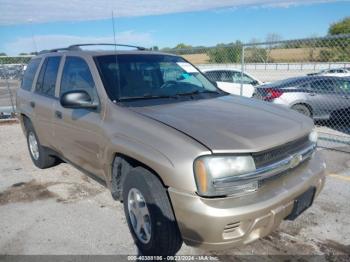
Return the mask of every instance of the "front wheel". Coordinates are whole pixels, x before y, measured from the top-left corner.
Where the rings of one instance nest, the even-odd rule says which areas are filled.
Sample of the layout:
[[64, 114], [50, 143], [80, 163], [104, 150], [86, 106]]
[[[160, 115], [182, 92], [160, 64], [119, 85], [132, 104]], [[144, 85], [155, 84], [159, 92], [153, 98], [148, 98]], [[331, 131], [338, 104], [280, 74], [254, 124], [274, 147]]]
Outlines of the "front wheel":
[[125, 179], [123, 187], [123, 202], [125, 214], [129, 228], [134, 240], [142, 255], [156, 255], [160, 256], [175, 255], [182, 245], [182, 239], [172, 209], [166, 190], [158, 178], [149, 171], [141, 167], [136, 167], [130, 171]]

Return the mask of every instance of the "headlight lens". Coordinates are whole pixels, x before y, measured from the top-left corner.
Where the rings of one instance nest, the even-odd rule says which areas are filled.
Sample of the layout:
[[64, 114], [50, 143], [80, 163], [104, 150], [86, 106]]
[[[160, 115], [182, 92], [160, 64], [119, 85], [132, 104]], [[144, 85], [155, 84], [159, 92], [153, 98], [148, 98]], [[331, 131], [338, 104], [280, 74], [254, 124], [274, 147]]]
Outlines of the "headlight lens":
[[316, 144], [318, 139], [318, 134], [316, 130], [313, 130], [309, 135], [309, 139], [311, 142]]
[[222, 178], [228, 178], [234, 176], [252, 172], [256, 170], [255, 164], [253, 158], [250, 156], [204, 156], [197, 159], [194, 164], [194, 170], [198, 193], [203, 196], [221, 196], [237, 194], [241, 194], [247, 192], [255, 191], [258, 186], [257, 182], [241, 183], [233, 185], [231, 184], [226, 186], [223, 182], [218, 185], [216, 182]]

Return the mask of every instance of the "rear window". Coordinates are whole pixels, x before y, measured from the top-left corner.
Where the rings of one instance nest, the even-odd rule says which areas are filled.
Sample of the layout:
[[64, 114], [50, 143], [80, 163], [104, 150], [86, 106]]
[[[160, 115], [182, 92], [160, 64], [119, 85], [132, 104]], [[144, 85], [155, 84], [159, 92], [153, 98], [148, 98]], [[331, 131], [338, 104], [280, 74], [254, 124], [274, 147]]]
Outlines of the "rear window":
[[306, 78], [289, 78], [291, 79], [286, 79], [278, 81], [271, 83], [265, 85], [268, 85], [270, 87], [277, 87], [275, 88], [287, 87], [298, 86], [308, 82], [310, 80]]
[[21, 87], [22, 89], [27, 90], [31, 90], [33, 81], [37, 70], [41, 60], [41, 58], [35, 58], [37, 59], [32, 59], [29, 63], [26, 70], [25, 71], [22, 82]]
[[36, 88], [35, 90], [37, 93], [52, 97], [56, 96], [55, 95], [55, 92], [56, 80], [59, 66], [61, 57], [50, 57], [46, 58], [44, 63], [41, 69], [38, 80], [36, 84]]

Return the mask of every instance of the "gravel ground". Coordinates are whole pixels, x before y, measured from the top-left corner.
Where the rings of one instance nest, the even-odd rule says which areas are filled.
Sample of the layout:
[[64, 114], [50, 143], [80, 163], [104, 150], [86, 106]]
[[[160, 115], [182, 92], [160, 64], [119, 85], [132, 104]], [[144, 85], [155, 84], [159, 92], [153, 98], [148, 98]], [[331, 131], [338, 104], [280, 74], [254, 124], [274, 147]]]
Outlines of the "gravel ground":
[[[18, 124], [0, 124], [0, 254], [26, 255], [31, 254], [80, 255], [84, 254], [91, 255], [110, 255], [123, 254], [136, 255], [137, 251], [129, 234], [121, 203], [113, 201], [109, 192], [99, 184], [66, 163], [50, 169], [40, 170], [34, 167], [28, 155], [25, 139]], [[212, 252], [188, 247], [184, 245], [178, 255], [228, 255], [225, 260], [232, 260], [234, 255], [292, 255], [296, 258], [306, 255], [321, 255], [328, 260], [337, 258], [346, 260], [346, 257], [337, 255], [350, 255], [350, 206], [347, 201], [350, 197], [350, 155], [328, 150], [322, 150], [328, 165], [327, 169], [328, 177], [325, 188], [312, 207], [305, 212], [294, 222], [283, 222], [279, 229], [268, 236], [249, 245], [220, 252]]]

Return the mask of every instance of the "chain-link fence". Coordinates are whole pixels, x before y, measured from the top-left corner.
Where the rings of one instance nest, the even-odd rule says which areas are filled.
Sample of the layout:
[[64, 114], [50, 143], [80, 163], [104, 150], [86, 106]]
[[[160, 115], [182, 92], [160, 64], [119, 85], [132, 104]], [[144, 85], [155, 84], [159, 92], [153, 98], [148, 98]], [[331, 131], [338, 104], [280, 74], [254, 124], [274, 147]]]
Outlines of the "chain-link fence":
[[29, 56], [18, 56], [14, 57], [4, 56], [0, 56], [0, 119], [9, 118], [13, 117], [15, 112], [15, 95], [16, 89], [19, 85], [25, 69], [27, 64], [31, 57]]
[[228, 45], [220, 45], [210, 48], [195, 48], [171, 50], [171, 52], [181, 55], [189, 61], [193, 63], [224, 91], [236, 95], [241, 95], [253, 99], [257, 99], [291, 108], [315, 120], [320, 136], [321, 146], [337, 148], [350, 145], [350, 34], [323, 38], [314, 38], [283, 41], [245, 44], [238, 42]]
[[[328, 147], [341, 147], [345, 145], [350, 146], [350, 35], [342, 35], [329, 37], [258, 43], [253, 42], [245, 44], [238, 42], [227, 45], [218, 45], [214, 47], [189, 48], [185, 49], [168, 49], [163, 51], [171, 52], [180, 55], [197, 66], [203, 72], [222, 90], [235, 95], [241, 95], [253, 99], [257, 99], [291, 108], [314, 119], [320, 135], [321, 145]], [[18, 86], [24, 70], [30, 57], [0, 57], [0, 112], [4, 112], [0, 117], [9, 117], [14, 110], [15, 90]]]

